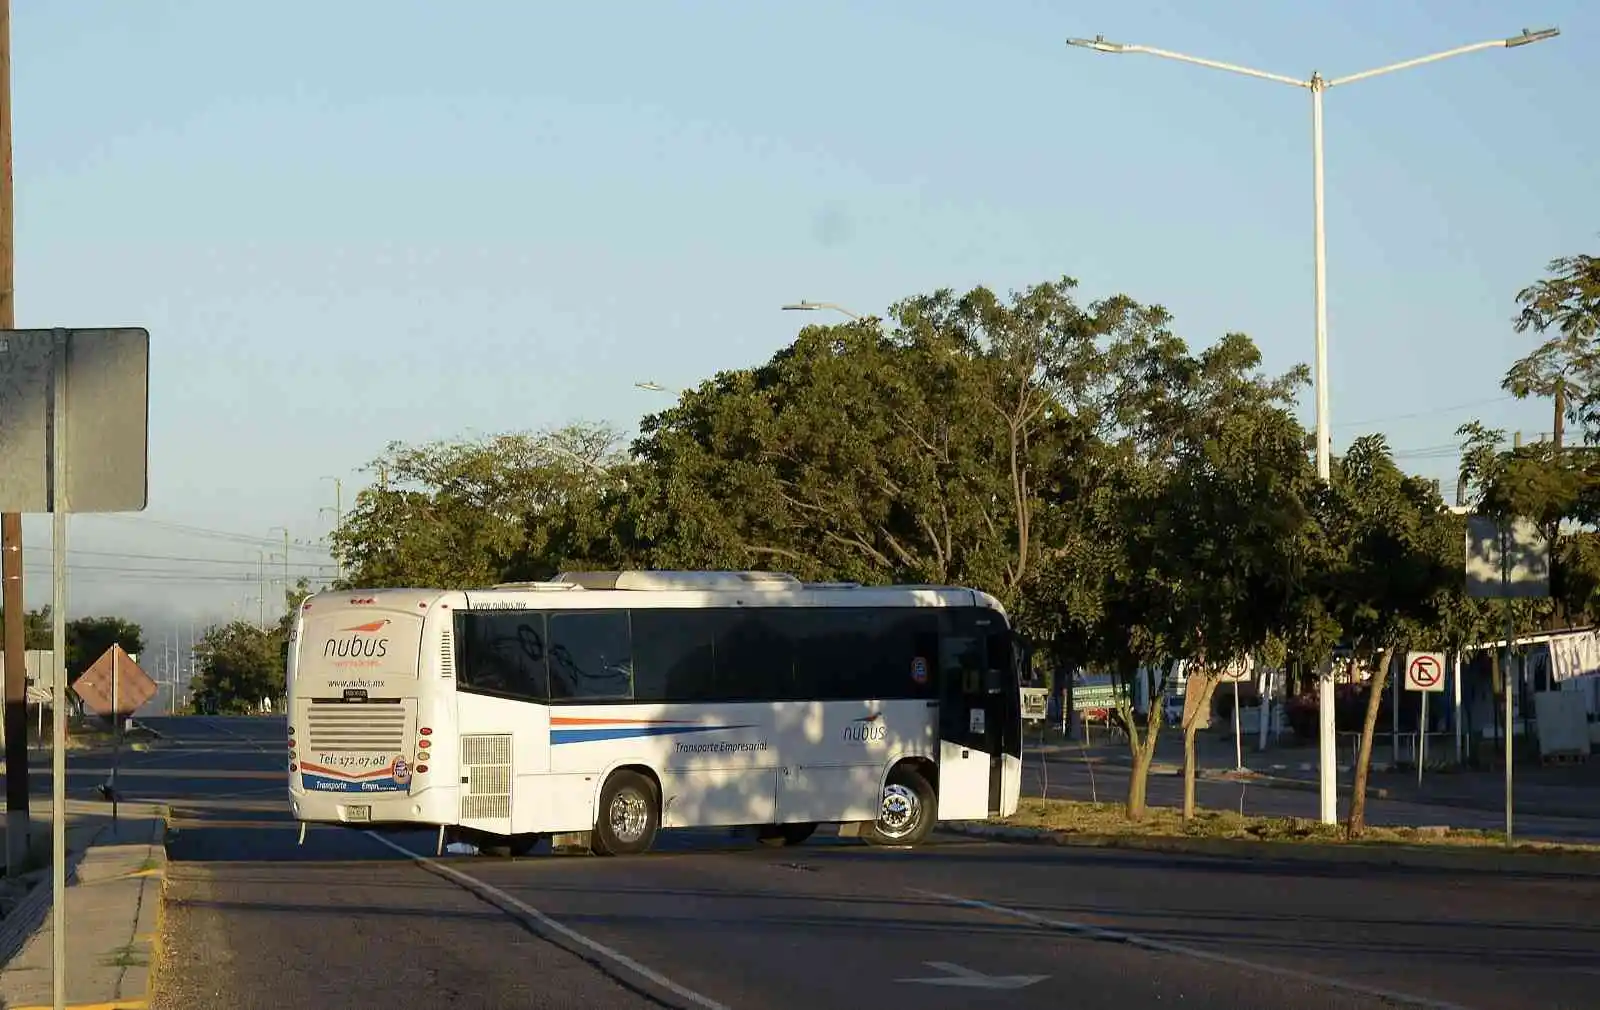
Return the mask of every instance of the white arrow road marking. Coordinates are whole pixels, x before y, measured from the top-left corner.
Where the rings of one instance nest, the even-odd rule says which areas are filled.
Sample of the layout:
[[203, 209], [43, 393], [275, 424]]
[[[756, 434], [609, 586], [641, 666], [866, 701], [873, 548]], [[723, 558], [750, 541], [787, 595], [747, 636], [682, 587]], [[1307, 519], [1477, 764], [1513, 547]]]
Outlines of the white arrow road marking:
[[932, 968], [948, 974], [935, 977], [897, 979], [896, 982], [984, 989], [1020, 989], [1050, 977], [1045, 975], [989, 976], [949, 962], [923, 962]]

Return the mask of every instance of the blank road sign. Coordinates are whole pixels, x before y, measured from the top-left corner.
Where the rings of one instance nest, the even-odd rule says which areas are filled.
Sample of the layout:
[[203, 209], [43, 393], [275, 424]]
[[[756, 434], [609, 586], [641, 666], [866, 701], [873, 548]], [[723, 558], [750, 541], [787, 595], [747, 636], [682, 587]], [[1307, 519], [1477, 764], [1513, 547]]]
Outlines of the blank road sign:
[[1444, 654], [1435, 652], [1409, 652], [1406, 658], [1404, 688], [1409, 691], [1438, 692], [1443, 691], [1444, 677]]
[[51, 457], [53, 452], [52, 422], [55, 391], [53, 368], [59, 352], [65, 372], [65, 458], [59, 462], [68, 513], [139, 511], [147, 506], [149, 333], [142, 328], [0, 330], [0, 512], [41, 513], [52, 511]]
[[[92, 713], [102, 716], [130, 714], [154, 697], [158, 689], [156, 684], [120, 646], [114, 645], [106, 650], [71, 686]], [[113, 714], [113, 699], [118, 712]]]

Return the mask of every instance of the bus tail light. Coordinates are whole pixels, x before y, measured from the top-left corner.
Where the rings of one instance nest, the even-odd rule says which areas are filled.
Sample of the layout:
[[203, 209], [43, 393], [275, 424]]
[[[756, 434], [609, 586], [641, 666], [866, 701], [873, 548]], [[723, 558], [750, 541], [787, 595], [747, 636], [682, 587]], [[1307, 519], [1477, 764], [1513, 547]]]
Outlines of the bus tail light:
[[428, 770], [428, 766], [425, 764], [420, 764], [415, 767], [415, 773], [426, 773]]

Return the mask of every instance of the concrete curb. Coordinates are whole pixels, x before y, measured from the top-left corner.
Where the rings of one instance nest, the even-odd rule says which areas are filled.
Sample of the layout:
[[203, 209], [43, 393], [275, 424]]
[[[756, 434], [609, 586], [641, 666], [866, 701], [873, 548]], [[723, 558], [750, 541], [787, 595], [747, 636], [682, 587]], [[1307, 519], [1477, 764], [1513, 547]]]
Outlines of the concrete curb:
[[132, 949], [144, 955], [143, 986], [137, 985], [137, 976], [132, 968], [123, 974], [122, 985], [137, 991], [124, 993], [120, 998], [130, 1006], [144, 1007], [155, 990], [164, 951], [162, 940], [165, 918], [167, 867], [166, 843], [170, 818], [170, 808], [164, 804], [157, 806], [155, 813], [156, 829], [150, 841], [147, 861], [154, 865], [140, 873], [141, 883], [131, 945]]
[[1217, 857], [1365, 866], [1380, 868], [1434, 869], [1461, 872], [1502, 873], [1527, 873], [1600, 878], [1600, 858], [1559, 852], [1450, 849], [1382, 843], [1301, 843], [1165, 836], [1075, 834], [1044, 829], [973, 822], [941, 822], [938, 829], [959, 835], [1013, 843], [1104, 849], [1117, 849]]

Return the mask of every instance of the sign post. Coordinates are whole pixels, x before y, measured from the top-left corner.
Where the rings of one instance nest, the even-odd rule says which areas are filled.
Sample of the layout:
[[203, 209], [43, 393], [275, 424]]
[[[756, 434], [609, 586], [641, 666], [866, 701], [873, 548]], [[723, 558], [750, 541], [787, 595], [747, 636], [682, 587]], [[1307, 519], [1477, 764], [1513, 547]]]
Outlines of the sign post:
[[113, 759], [108, 779], [102, 791], [112, 804], [113, 826], [117, 823], [119, 796], [116, 789], [116, 778], [119, 767], [123, 710], [132, 713], [155, 696], [160, 687], [141, 668], [134, 657], [125, 652], [118, 643], [113, 643], [72, 685], [73, 690], [83, 701], [86, 709], [97, 715], [109, 715], [113, 722]]
[[52, 975], [54, 1006], [60, 1010], [66, 1001], [65, 828], [67, 519], [70, 512], [143, 511], [148, 500], [148, 331], [138, 327], [103, 329], [0, 329], [0, 513], [50, 513], [52, 521], [52, 631], [54, 678], [52, 697]]
[[1513, 844], [1513, 705], [1518, 692], [1513, 693], [1512, 664], [1515, 635], [1513, 601], [1520, 598], [1540, 598], [1549, 596], [1550, 566], [1549, 546], [1537, 524], [1525, 519], [1468, 515], [1465, 541], [1465, 580], [1468, 597], [1504, 600], [1505, 638], [1501, 667], [1504, 696], [1505, 830], [1507, 846]]
[[1404, 678], [1405, 690], [1421, 693], [1417, 756], [1417, 779], [1420, 786], [1426, 759], [1426, 746], [1428, 726], [1428, 698], [1431, 693], [1443, 692], [1445, 657], [1441, 652], [1408, 652]]

